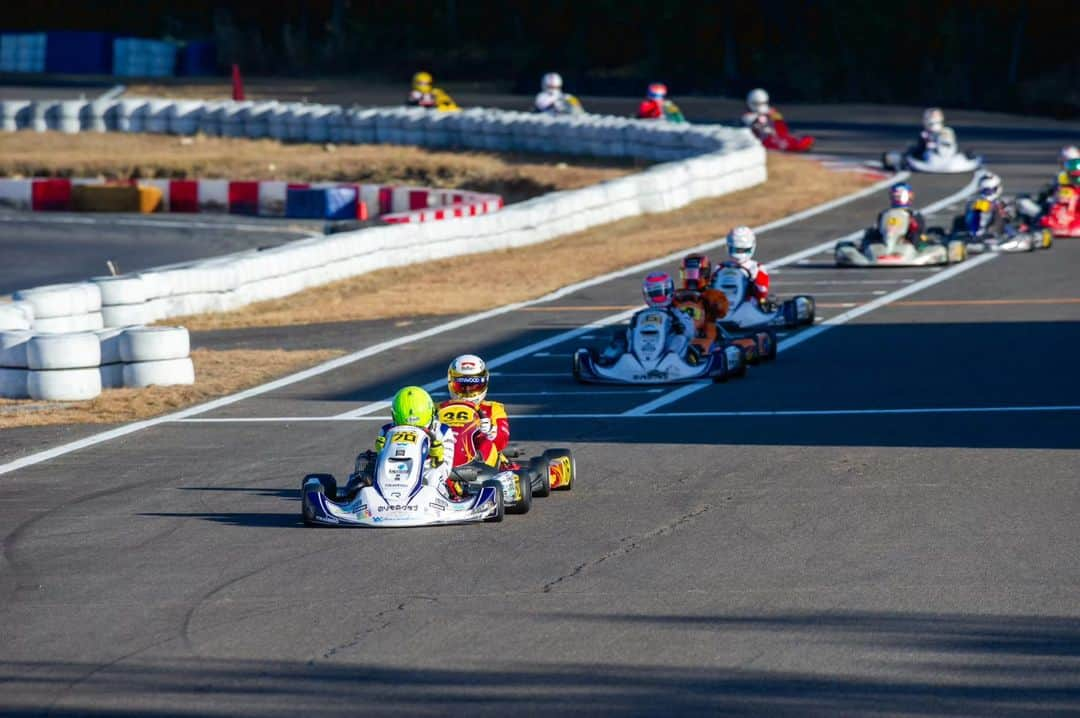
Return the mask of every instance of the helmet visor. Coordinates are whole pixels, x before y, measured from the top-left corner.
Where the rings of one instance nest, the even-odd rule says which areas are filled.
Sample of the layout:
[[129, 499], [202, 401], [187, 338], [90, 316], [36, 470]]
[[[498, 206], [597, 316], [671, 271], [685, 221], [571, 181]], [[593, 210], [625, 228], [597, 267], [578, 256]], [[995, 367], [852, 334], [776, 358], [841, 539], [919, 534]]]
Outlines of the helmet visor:
[[750, 257], [753, 253], [753, 247], [743, 247], [732, 245], [729, 249], [729, 255], [736, 257]]
[[487, 389], [489, 379], [485, 376], [458, 376], [452, 378], [449, 383], [449, 388], [452, 396], [459, 398], [470, 399], [474, 399], [484, 395]]
[[668, 287], [663, 284], [650, 284], [645, 289], [645, 293], [650, 302], [658, 304], [666, 303], [671, 300], [671, 296], [668, 291]]

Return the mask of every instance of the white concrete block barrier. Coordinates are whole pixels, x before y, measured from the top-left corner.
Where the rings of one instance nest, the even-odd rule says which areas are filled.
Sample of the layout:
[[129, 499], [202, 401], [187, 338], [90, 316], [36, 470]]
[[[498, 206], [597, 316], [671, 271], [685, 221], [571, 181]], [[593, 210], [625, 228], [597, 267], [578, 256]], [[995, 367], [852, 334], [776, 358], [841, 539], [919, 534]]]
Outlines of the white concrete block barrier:
[[[318, 285], [388, 267], [533, 244], [609, 222], [646, 213], [671, 211], [703, 197], [720, 195], [765, 181], [764, 150], [755, 144], [739, 151], [706, 155], [681, 162], [658, 165], [643, 172], [578, 190], [558, 192], [504, 208], [495, 214], [464, 217], [454, 222], [409, 222], [320, 237], [312, 237], [262, 251], [250, 250], [232, 255], [155, 269], [136, 275], [94, 279], [100, 295], [110, 302], [146, 299], [143, 303], [107, 304], [101, 309], [106, 326], [137, 324], [178, 316], [231, 310], [257, 301], [279, 298]], [[454, 194], [449, 192], [430, 201], [454, 202]], [[393, 201], [408, 201], [407, 192]]]

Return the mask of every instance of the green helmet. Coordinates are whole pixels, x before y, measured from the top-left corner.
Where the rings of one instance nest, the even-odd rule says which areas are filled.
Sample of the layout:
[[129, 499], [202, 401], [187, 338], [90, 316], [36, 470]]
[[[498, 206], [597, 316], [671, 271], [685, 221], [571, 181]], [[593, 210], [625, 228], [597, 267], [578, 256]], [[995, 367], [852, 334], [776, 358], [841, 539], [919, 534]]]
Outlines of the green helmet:
[[433, 399], [423, 388], [416, 386], [408, 386], [398, 391], [395, 395], [392, 402], [392, 419], [395, 425], [406, 425], [426, 428], [431, 424], [435, 411]]

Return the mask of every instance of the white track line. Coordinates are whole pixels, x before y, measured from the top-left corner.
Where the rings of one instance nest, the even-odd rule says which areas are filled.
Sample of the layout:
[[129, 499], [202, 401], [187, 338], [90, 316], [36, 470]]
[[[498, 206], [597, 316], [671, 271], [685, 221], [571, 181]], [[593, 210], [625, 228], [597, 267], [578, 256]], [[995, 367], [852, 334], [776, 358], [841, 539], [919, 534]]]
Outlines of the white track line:
[[[506, 305], [441, 324], [423, 331], [389, 340], [261, 385], [176, 412], [129, 424], [40, 452], [34, 453], [0, 465], [0, 476], [5, 474], [165, 423], [190, 418], [327, 373], [396, 348], [518, 310], [524, 307], [553, 301], [590, 287], [678, 260], [687, 253], [706, 251], [725, 244], [725, 239], [719, 239], [698, 246], [569, 285], [536, 299]], [[827, 202], [755, 228], [760, 233], [792, 224], [858, 200], [886, 188], [891, 183], [907, 179], [911, 173], [903, 172], [852, 194]], [[520, 350], [503, 355], [500, 362], [492, 361], [487, 364], [493, 368], [607, 325], [629, 318], [635, 310], [628, 310], [533, 344]], [[826, 242], [788, 257], [789, 263], [818, 252], [835, 241]], [[370, 413], [363, 407], [347, 414], [349, 418]], [[383, 409], [388, 404], [376, 402], [372, 411]], [[433, 388], [444, 383], [441, 379], [428, 385]]]
[[[996, 253], [983, 255], [975, 259], [956, 265], [945, 271], [837, 315], [779, 342], [776, 351], [781, 352], [792, 348], [822, 333], [881, 307], [977, 267], [1000, 256]], [[712, 382], [702, 381], [685, 385], [651, 401], [628, 410], [626, 415], [645, 415], [660, 407], [673, 403], [710, 386]]]
[[[1034, 406], [947, 407], [884, 408], [868, 409], [745, 410], [692, 412], [669, 412], [644, 415], [636, 414], [511, 414], [510, 418], [516, 421], [528, 419], [592, 420], [599, 419], [646, 419], [669, 418], [780, 417], [825, 416], [903, 415], [918, 414], [978, 414], [1080, 412], [1080, 405], [1038, 405]], [[221, 418], [191, 418], [180, 420], [175, 423], [267, 423], [385, 421], [385, 417], [370, 416], [350, 417], [327, 416], [323, 417], [243, 417]]]

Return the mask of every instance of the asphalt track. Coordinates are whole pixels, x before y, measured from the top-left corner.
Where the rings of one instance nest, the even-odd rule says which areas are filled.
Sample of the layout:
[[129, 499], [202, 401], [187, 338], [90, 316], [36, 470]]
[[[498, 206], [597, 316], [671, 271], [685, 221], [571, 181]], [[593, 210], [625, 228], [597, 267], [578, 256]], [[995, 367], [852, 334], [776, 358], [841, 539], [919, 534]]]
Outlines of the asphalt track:
[[[979, 260], [947, 270], [836, 270], [822, 253], [782, 266], [774, 276], [778, 294], [815, 293], [825, 320], [805, 342], [793, 333], [775, 365], [755, 368], [745, 380], [675, 391], [578, 386], [569, 377], [569, 353], [580, 344], [603, 341], [604, 329], [578, 329], [636, 304], [639, 276], [622, 277], [383, 352], [276, 390], [0, 475], [4, 565], [0, 573], [0, 712], [49, 715], [552, 714], [574, 709], [590, 714], [939, 715], [1059, 715], [1080, 712], [1080, 530], [1077, 526], [1080, 390], [1071, 359], [1080, 349], [1080, 244], [1060, 241], [1051, 251]], [[403, 531], [317, 531], [300, 526], [296, 488], [306, 471], [345, 471], [355, 451], [369, 442], [382, 412], [377, 403], [403, 384], [436, 382], [452, 355], [467, 351], [500, 358], [492, 394], [508, 403], [515, 439], [532, 447], [570, 445], [577, 456], [579, 484], [498, 525]], [[987, 116], [983, 150], [1012, 190], [1034, 188], [1048, 176], [1055, 148], [1077, 127], [1011, 131], [1016, 119]], [[881, 207], [881, 193], [762, 234], [760, 254], [771, 261], [857, 230]], [[325, 343], [358, 350], [449, 319], [396, 328], [392, 322], [326, 325], [276, 337], [265, 330], [196, 336], [196, 343]], [[882, 148], [878, 121], [852, 113], [822, 151], [870, 157]], [[913, 177], [920, 205], [956, 194], [970, 177]], [[43, 434], [5, 432], [15, 445], [4, 461], [44, 447]]]

